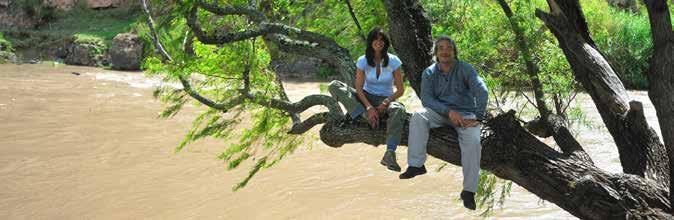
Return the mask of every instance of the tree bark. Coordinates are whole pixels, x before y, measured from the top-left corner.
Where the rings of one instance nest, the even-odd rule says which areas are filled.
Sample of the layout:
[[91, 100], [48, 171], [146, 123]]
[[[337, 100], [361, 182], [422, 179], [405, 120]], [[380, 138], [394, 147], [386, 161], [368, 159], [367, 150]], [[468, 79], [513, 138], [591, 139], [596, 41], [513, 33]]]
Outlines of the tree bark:
[[431, 24], [424, 10], [418, 1], [414, 0], [384, 0], [386, 7], [389, 20], [391, 41], [394, 48], [403, 63], [402, 67], [406, 78], [416, 93], [420, 95], [421, 75], [422, 71], [432, 63], [432, 58], [431, 49], [433, 45], [431, 33]]
[[[669, 219], [673, 217], [665, 212], [670, 208], [666, 188], [660, 186], [653, 181], [629, 174], [612, 174], [604, 172], [582, 157], [559, 153], [538, 140], [538, 139], [520, 126], [513, 110], [489, 121], [484, 131], [481, 167], [504, 179], [511, 180], [541, 198], [552, 202], [575, 216], [584, 219]], [[335, 123], [327, 123], [320, 129], [320, 137], [323, 142], [332, 147], [338, 147], [350, 143], [365, 143], [376, 146], [385, 144], [385, 130], [370, 130], [366, 124], [342, 125]], [[460, 151], [455, 130], [448, 127], [431, 129], [427, 147], [429, 155], [445, 161], [460, 166]], [[402, 145], [407, 145], [408, 123], [405, 123]], [[569, 134], [565, 141], [576, 141]]]
[[649, 127], [643, 115], [643, 110], [639, 102], [628, 103], [628, 97], [624, 87], [612, 68], [595, 45], [589, 34], [587, 26], [579, 4], [577, 0], [565, 1], [557, 1], [549, 0], [550, 14], [537, 9], [536, 14], [548, 27], [559, 41], [560, 47], [564, 53], [577, 79], [592, 98], [599, 112], [604, 123], [611, 134], [619, 151], [621, 164], [625, 173], [632, 174], [654, 180], [658, 185], [665, 186], [669, 181], [670, 176], [666, 150], [653, 129]]
[[670, 202], [674, 202], [674, 183], [672, 178], [674, 169], [674, 98], [671, 94], [674, 89], [674, 32], [672, 32], [672, 25], [666, 0], [645, 0], [644, 2], [648, 11], [654, 47], [654, 52], [650, 62], [650, 66], [648, 70], [647, 76], [649, 84], [649, 96], [656, 110], [663, 138], [667, 151], [669, 159], [670, 183], [669, 181], [670, 198]]

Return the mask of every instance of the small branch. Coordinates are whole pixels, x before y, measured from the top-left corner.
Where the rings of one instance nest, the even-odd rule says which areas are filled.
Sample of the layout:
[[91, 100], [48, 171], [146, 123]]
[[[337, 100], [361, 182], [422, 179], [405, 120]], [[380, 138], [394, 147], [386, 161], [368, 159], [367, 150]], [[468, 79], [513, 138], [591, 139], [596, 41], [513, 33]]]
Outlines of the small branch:
[[358, 29], [359, 33], [359, 35], [364, 42], [366, 41], [366, 39], [363, 33], [362, 27], [361, 26], [355, 14], [351, 5], [350, 0], [345, 0], [345, 4], [347, 5], [348, 9], [349, 12], [354, 22]]
[[537, 108], [539, 107], [521, 90], [517, 91], [524, 96], [531, 105]]
[[569, 106], [570, 108], [571, 102], [577, 97], [575, 96], [579, 93], [576, 91], [574, 91], [573, 95], [570, 97], [568, 101], [566, 106], [563, 108], [562, 112], [565, 116], [566, 115], [566, 111]]
[[147, 3], [146, 0], [141, 0], [142, 5], [144, 10], [147, 15], [147, 19], [146, 21], [151, 33], [152, 40], [155, 45], [156, 49], [158, 49], [164, 61], [172, 61], [171, 57], [160, 42], [159, 41], [157, 36], [153, 19]]
[[523, 31], [521, 27], [513, 17], [513, 13], [511, 9], [507, 3], [503, 0], [498, 0], [498, 2], [504, 12], [510, 23], [513, 31], [515, 35], [517, 46], [521, 53], [525, 62], [526, 69], [533, 87], [536, 102], [536, 106], [542, 118], [546, 118], [549, 113], [550, 115], [550, 110], [548, 109], [544, 100], [544, 94], [542, 84], [538, 76], [539, 72], [539, 68], [533, 61], [532, 54], [529, 49], [529, 46]]

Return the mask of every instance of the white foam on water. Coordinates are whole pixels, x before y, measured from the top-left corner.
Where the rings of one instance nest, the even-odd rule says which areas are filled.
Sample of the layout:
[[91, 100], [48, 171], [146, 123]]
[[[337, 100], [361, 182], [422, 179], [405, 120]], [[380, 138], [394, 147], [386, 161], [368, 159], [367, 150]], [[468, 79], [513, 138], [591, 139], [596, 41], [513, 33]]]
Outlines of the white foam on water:
[[109, 81], [116, 82], [125, 83], [132, 87], [137, 88], [155, 88], [161, 86], [168, 86], [176, 88], [182, 88], [181, 84], [175, 83], [171, 83], [163, 82], [160, 76], [147, 77], [141, 73], [112, 72], [87, 72], [86, 75], [94, 76], [96, 80], [105, 81]]

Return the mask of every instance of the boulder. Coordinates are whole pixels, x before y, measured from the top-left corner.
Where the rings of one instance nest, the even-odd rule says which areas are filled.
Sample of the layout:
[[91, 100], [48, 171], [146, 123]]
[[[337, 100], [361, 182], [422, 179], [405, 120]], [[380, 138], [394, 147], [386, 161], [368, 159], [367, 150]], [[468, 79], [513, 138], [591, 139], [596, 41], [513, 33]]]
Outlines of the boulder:
[[0, 7], [8, 7], [10, 2], [9, 0], [0, 0]]
[[71, 65], [98, 66], [102, 66], [108, 63], [106, 56], [106, 50], [105, 46], [101, 43], [93, 41], [80, 41], [74, 40], [66, 49], [66, 56], [64, 60], [65, 63]]
[[110, 51], [109, 50], [110, 56], [111, 66], [113, 69], [128, 70], [139, 70], [142, 59], [143, 51], [143, 42], [137, 34], [127, 33], [120, 33], [114, 37]]
[[45, 5], [49, 7], [52, 7], [57, 9], [66, 10], [72, 9], [77, 3], [77, 0], [44, 0], [43, 3]]
[[4, 7], [0, 6], [0, 28], [20, 28], [18, 29], [27, 28], [33, 28], [38, 24], [38, 20], [33, 17], [28, 15], [24, 11], [12, 9], [8, 7]]
[[119, 6], [119, 0], [87, 0], [87, 5], [88, 7], [93, 9], [106, 8], [115, 8]]
[[9, 51], [4, 51], [0, 50], [0, 64], [6, 63], [8, 62], [15, 63], [17, 62], [17, 58], [15, 54]]

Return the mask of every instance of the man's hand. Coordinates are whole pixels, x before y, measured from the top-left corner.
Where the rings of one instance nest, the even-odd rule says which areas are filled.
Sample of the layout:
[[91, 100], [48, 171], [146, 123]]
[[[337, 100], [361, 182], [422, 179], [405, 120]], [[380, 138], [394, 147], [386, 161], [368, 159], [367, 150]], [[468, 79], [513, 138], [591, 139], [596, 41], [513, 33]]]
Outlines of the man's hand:
[[448, 117], [451, 124], [455, 127], [464, 127], [464, 121], [462, 117], [458, 112], [449, 110]]
[[480, 121], [473, 119], [463, 119], [463, 123], [464, 127], [474, 127], [480, 125], [481, 123]]
[[377, 129], [379, 120], [377, 110], [374, 108], [370, 107], [367, 111], [368, 117], [368, 121], [370, 125], [373, 129]]

